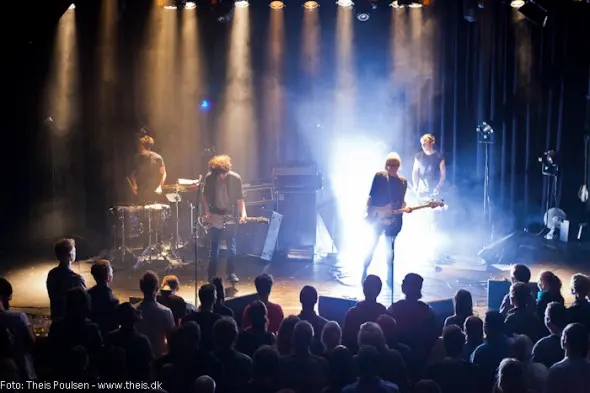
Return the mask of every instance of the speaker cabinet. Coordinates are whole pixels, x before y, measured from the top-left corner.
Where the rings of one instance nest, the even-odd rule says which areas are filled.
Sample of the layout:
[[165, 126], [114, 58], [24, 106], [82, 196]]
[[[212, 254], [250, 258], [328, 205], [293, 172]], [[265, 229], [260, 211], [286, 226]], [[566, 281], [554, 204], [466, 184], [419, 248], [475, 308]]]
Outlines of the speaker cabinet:
[[242, 296], [236, 297], [225, 301], [225, 305], [229, 308], [234, 312], [234, 318], [237, 324], [241, 329], [242, 325], [242, 318], [244, 310], [247, 305], [258, 299], [257, 294], [249, 294]]
[[320, 296], [318, 303], [318, 311], [320, 315], [330, 321], [334, 321], [338, 322], [342, 327], [344, 320], [347, 310], [355, 306], [358, 301], [354, 299], [347, 299], [332, 297], [324, 296]]
[[287, 252], [292, 249], [315, 249], [317, 218], [316, 206], [317, 200], [316, 191], [311, 192], [277, 192], [277, 212], [283, 215], [282, 225], [279, 234], [278, 251]]
[[248, 215], [253, 216], [262, 216], [269, 219], [269, 223], [248, 223], [240, 226], [238, 232], [237, 240], [239, 253], [257, 257], [268, 262], [272, 261], [283, 219], [282, 215], [274, 211], [261, 209], [257, 210], [249, 209]]

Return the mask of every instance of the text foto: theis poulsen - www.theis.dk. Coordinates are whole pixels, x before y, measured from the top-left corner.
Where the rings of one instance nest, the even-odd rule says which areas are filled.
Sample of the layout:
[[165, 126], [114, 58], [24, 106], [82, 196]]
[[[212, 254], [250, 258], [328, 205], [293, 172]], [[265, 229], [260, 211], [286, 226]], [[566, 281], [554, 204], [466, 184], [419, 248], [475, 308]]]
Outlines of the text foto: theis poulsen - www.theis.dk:
[[59, 390], [63, 391], [76, 390], [85, 390], [94, 389], [107, 391], [126, 390], [158, 390], [162, 388], [160, 382], [133, 382], [129, 381], [125, 382], [98, 382], [94, 383], [71, 381], [67, 382], [61, 381], [34, 381], [16, 382], [0, 381], [0, 390], [46, 390]]

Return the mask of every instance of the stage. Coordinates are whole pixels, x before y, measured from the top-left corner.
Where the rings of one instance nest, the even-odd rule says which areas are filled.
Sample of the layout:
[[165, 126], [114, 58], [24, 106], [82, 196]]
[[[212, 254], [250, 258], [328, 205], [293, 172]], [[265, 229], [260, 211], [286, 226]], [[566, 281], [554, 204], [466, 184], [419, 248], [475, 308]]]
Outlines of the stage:
[[[346, 261], [329, 258], [319, 258], [314, 262], [306, 261], [276, 260], [269, 264], [257, 258], [242, 256], [236, 262], [236, 271], [241, 281], [233, 288], [227, 287], [227, 298], [255, 293], [254, 278], [264, 272], [274, 275], [275, 283], [271, 296], [272, 301], [281, 304], [286, 314], [298, 313], [300, 308], [298, 293], [304, 285], [314, 285], [321, 296], [339, 297], [349, 299], [362, 299], [362, 289], [360, 283], [360, 267], [362, 262], [352, 266]], [[395, 276], [394, 300], [399, 299], [401, 281], [406, 273], [415, 272], [424, 276], [423, 300], [433, 301], [451, 298], [458, 289], [468, 289], [472, 294], [476, 311], [483, 314], [487, 307], [487, 280], [506, 280], [509, 276], [509, 265], [483, 265], [473, 250], [472, 254], [449, 253], [446, 262], [435, 265], [429, 262], [411, 262], [418, 259], [402, 252], [396, 263]], [[13, 285], [14, 291], [11, 307], [35, 315], [49, 315], [49, 303], [45, 284], [48, 271], [57, 264], [47, 252], [48, 257], [44, 259], [19, 258], [7, 259], [0, 264], [0, 275], [7, 278]], [[550, 242], [551, 251], [529, 254], [535, 260], [523, 260], [531, 269], [534, 281], [541, 270], [551, 270], [559, 276], [563, 283], [562, 292], [568, 305], [573, 300], [568, 288], [571, 276], [579, 272], [590, 274], [590, 266], [585, 261], [590, 245], [585, 243], [570, 243]], [[145, 270], [152, 269], [162, 277], [165, 275], [162, 264], [144, 265], [135, 271], [132, 266], [116, 266], [112, 288], [119, 299], [124, 301], [132, 297], [140, 297], [139, 279]], [[193, 304], [195, 300], [195, 265], [191, 264], [173, 271], [179, 277], [181, 285], [180, 295]], [[89, 287], [95, 284], [90, 272], [92, 261], [76, 261], [72, 268], [83, 275]], [[201, 261], [197, 266], [197, 288], [204, 284], [206, 263]], [[385, 277], [385, 264], [375, 259], [369, 272]], [[379, 300], [386, 305], [391, 304], [391, 292], [384, 287]], [[459, 237], [454, 241], [457, 249], [465, 249], [463, 238]], [[225, 264], [222, 258], [219, 265], [223, 272]]]

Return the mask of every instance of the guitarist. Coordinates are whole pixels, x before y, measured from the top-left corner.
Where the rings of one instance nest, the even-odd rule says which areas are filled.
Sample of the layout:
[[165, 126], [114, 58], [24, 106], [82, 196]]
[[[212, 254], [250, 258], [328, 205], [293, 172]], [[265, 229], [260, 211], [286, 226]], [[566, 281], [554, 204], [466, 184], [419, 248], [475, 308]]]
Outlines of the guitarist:
[[420, 142], [423, 150], [415, 156], [412, 174], [413, 190], [417, 195], [420, 191], [420, 182], [422, 182], [427, 192], [433, 195], [438, 195], [446, 179], [446, 163], [443, 155], [435, 150], [434, 151], [435, 137], [431, 134], [426, 134], [421, 137]]
[[[232, 171], [231, 158], [227, 155], [216, 155], [209, 162], [209, 173], [205, 176], [202, 197], [202, 204], [205, 217], [205, 221], [214, 222], [216, 217], [231, 215], [239, 217], [241, 223], [245, 222], [247, 215], [244, 201], [241, 177], [236, 173]], [[234, 261], [236, 254], [236, 241], [237, 225], [232, 225], [226, 228], [223, 224], [218, 227], [214, 226], [210, 227], [210, 250], [208, 272], [209, 281], [217, 275], [217, 264], [221, 240], [225, 238], [227, 245], [227, 269], [228, 279], [232, 284], [240, 282], [234, 270]]]
[[[411, 213], [412, 209], [406, 206], [405, 199], [408, 183], [406, 179], [398, 174], [401, 164], [401, 160], [398, 154], [392, 153], [386, 158], [385, 171], [380, 171], [375, 174], [369, 194], [367, 205], [367, 216], [370, 217], [374, 208], [390, 205], [392, 210], [396, 210], [400, 209], [406, 213]], [[374, 241], [364, 262], [364, 267], [362, 277], [362, 282], [366, 278], [368, 269], [373, 258], [374, 252], [381, 234], [385, 234], [387, 241], [391, 246], [388, 250], [388, 269], [387, 284], [393, 289], [394, 254], [395, 240], [402, 228], [402, 214], [396, 214], [391, 221], [391, 223], [385, 224], [381, 222], [375, 222], [373, 226], [375, 233]]]

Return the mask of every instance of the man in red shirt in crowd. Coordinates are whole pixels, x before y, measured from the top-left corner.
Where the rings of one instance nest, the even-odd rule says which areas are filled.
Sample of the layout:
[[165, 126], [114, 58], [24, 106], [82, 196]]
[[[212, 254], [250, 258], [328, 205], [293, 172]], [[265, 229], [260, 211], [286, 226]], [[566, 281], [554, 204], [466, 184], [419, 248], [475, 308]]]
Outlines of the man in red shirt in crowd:
[[[283, 311], [280, 305], [270, 302], [269, 297], [274, 281], [272, 276], [268, 274], [262, 274], [255, 278], [255, 286], [259, 300], [263, 302], [266, 305], [268, 314], [267, 314], [269, 322], [268, 327], [268, 331], [277, 334], [284, 317]], [[249, 328], [251, 323], [248, 316], [248, 310], [250, 306], [249, 304], [244, 310], [242, 320], [243, 329]]]

